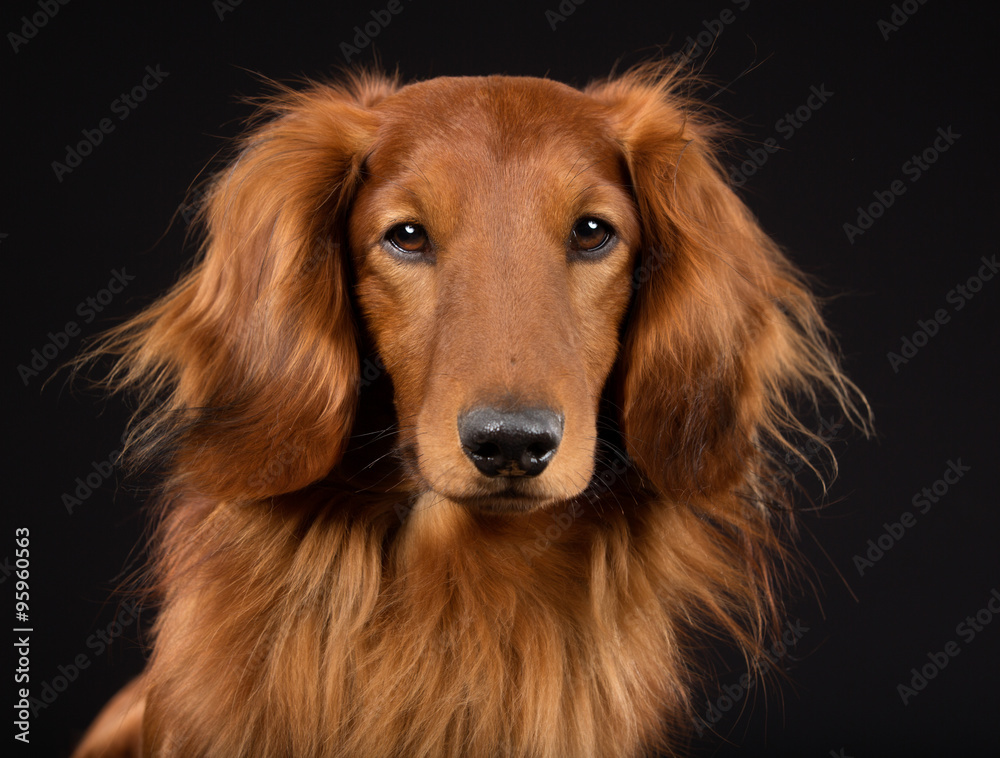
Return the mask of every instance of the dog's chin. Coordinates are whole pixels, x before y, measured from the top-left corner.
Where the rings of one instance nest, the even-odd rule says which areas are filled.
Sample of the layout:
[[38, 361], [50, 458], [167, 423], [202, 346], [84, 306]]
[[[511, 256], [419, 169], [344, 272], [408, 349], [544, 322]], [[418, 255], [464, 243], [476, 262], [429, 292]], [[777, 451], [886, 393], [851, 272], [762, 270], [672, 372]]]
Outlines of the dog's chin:
[[512, 495], [466, 496], [448, 496], [451, 500], [477, 513], [497, 515], [512, 515], [529, 513], [542, 508], [551, 503], [553, 499], [541, 499], [531, 496], [513, 494]]
[[479, 491], [463, 492], [440, 492], [443, 497], [476, 513], [498, 515], [509, 515], [526, 514], [543, 509], [568, 498], [564, 496], [548, 492], [545, 488], [537, 486], [533, 483], [526, 486], [518, 481], [516, 481], [488, 492]]

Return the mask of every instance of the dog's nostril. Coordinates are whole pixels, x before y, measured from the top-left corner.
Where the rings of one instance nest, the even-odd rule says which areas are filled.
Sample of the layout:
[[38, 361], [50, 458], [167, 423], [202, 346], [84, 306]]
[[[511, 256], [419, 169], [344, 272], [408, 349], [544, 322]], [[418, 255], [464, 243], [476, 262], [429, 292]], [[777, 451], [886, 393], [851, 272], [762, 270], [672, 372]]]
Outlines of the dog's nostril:
[[468, 448], [474, 454], [483, 458], [490, 458], [499, 456], [501, 452], [499, 447], [495, 444], [487, 442], [477, 446]]
[[459, 417], [458, 430], [463, 450], [480, 472], [490, 477], [505, 476], [536, 476], [542, 473], [555, 454], [561, 440], [564, 420], [562, 415], [547, 409], [526, 409], [514, 411], [502, 411], [487, 406], [470, 410]]
[[527, 453], [531, 456], [540, 459], [552, 454], [553, 450], [546, 442], [541, 444], [532, 444], [527, 447]]

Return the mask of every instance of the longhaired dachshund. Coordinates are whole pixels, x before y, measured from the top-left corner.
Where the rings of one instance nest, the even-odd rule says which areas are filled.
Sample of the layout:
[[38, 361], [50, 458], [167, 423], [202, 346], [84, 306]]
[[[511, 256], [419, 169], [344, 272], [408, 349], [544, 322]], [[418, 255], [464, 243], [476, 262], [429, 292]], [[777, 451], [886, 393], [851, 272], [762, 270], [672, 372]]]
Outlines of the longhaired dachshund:
[[843, 374], [811, 289], [726, 182], [717, 156], [721, 130], [689, 96], [684, 76], [655, 63], [580, 89], [545, 79], [499, 76], [435, 79], [407, 85], [374, 73], [280, 92], [267, 100], [231, 164], [209, 185], [201, 213], [206, 236], [199, 262], [160, 300], [104, 337], [93, 354], [114, 356], [108, 385], [136, 393], [140, 413], [129, 443], [132, 460], [162, 473], [148, 588], [158, 607], [148, 668], [107, 706], [77, 749], [77, 756], [304, 758], [594, 758], [676, 753], [686, 745], [708, 637], [725, 637], [754, 665], [781, 624], [780, 599], [791, 513], [789, 462], [811, 434], [802, 414], [824, 397], [864, 428], [869, 420], [864, 398]]

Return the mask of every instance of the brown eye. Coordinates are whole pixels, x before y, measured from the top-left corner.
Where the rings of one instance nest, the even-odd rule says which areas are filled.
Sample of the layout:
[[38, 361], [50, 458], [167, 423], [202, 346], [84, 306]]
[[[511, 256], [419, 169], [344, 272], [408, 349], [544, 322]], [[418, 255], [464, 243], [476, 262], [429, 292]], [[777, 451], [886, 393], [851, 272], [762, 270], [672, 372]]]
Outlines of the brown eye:
[[401, 252], [410, 255], [430, 253], [430, 246], [427, 234], [424, 228], [418, 224], [412, 223], [402, 223], [391, 228], [385, 237], [390, 244]]
[[614, 236], [613, 231], [609, 225], [598, 219], [590, 217], [581, 218], [574, 226], [571, 235], [571, 247], [573, 251], [588, 254], [597, 253], [607, 246]]

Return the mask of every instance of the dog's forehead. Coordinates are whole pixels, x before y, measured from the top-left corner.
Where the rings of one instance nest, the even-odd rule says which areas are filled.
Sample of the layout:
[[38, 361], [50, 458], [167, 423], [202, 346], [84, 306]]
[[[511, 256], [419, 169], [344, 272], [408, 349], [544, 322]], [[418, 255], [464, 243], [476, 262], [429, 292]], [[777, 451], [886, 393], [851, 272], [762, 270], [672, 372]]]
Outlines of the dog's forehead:
[[443, 77], [405, 86], [377, 107], [380, 125], [371, 159], [390, 171], [393, 164], [425, 167], [444, 161], [450, 164], [441, 168], [452, 170], [519, 165], [559, 168], [560, 159], [572, 163], [584, 158], [592, 162], [608, 157], [616, 147], [610, 136], [610, 120], [603, 106], [587, 95], [565, 84], [545, 79], [526, 77], [490, 76], [486, 77]]

